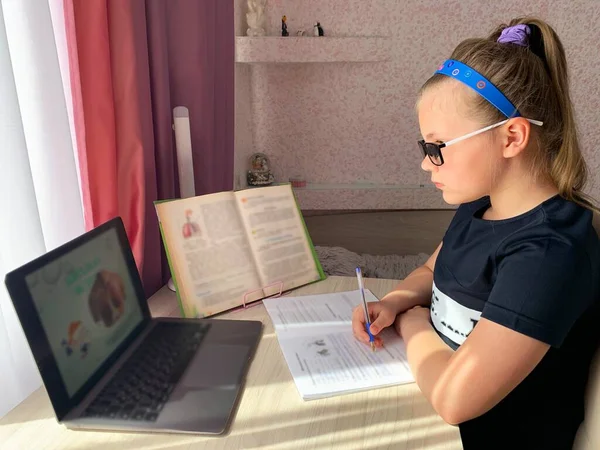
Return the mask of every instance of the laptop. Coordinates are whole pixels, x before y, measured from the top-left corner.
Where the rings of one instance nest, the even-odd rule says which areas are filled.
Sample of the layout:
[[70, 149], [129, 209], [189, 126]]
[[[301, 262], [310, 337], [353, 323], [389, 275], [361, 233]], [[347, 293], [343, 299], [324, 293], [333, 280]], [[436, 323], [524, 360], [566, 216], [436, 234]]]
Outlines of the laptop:
[[262, 322], [256, 321], [205, 319], [151, 318], [139, 274], [121, 219], [117, 217], [6, 275], [5, 281], [59, 423], [74, 429], [168, 432], [175, 433], [222, 434], [228, 431], [249, 366], [262, 332]]

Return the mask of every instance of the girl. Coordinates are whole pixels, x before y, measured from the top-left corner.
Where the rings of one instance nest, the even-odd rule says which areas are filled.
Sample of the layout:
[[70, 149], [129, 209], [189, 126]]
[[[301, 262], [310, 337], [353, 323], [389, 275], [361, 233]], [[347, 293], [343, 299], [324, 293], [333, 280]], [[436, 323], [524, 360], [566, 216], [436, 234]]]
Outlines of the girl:
[[[568, 86], [566, 59], [563, 47], [554, 30], [541, 20], [523, 17], [497, 29], [488, 38], [464, 40], [421, 89], [417, 109], [423, 140], [418, 142], [424, 156], [422, 165], [449, 204], [460, 205], [438, 248], [423, 267], [417, 269], [379, 303], [369, 305], [372, 335], [377, 336], [384, 327], [393, 326], [406, 342], [408, 360], [419, 388], [444, 420], [459, 426], [464, 449], [515, 448], [540, 449], [569, 449], [583, 417], [583, 400], [590, 360], [598, 343], [600, 251], [599, 239], [592, 226], [593, 206], [583, 191], [587, 168], [580, 152]], [[368, 344], [362, 308], [354, 310], [353, 329], [356, 338]], [[378, 336], [375, 345], [384, 345]]]

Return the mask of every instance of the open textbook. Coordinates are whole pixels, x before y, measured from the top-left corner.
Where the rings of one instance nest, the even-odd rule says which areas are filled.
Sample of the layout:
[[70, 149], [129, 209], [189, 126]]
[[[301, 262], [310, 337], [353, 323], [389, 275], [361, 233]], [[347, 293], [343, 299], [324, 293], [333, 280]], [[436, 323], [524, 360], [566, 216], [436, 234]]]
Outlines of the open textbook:
[[173, 280], [175, 284], [183, 317], [205, 317], [325, 278], [295, 199], [292, 187], [288, 184], [212, 194], [182, 199], [157, 202], [155, 206]]
[[[360, 290], [355, 291], [273, 299], [265, 299], [263, 302], [273, 322], [279, 343], [301, 397], [306, 400], [327, 397], [376, 388], [413, 382], [414, 380], [407, 362], [405, 344], [394, 330], [388, 327], [381, 334], [385, 346], [372, 353], [370, 346], [356, 340], [352, 334], [351, 319], [353, 308], [361, 304]], [[366, 301], [379, 301], [370, 291], [365, 289]]]

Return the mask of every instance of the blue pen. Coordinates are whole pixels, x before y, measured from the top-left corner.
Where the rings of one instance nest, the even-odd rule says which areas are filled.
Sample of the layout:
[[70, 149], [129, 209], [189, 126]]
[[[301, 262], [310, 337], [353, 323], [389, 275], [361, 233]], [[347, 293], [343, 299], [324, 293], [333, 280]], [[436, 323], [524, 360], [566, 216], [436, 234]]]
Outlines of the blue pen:
[[361, 269], [358, 266], [356, 269], [356, 273], [358, 281], [358, 284], [362, 300], [365, 317], [365, 323], [366, 331], [369, 336], [370, 344], [372, 351], [375, 351], [374, 338], [370, 330], [370, 326], [371, 324], [369, 316], [367, 304], [365, 295]]

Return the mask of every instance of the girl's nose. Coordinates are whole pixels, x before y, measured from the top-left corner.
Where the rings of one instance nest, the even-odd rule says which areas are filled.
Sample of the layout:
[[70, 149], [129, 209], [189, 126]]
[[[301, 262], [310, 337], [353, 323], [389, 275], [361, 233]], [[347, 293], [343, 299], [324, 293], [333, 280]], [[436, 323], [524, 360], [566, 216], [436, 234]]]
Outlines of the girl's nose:
[[422, 170], [426, 171], [427, 172], [437, 172], [439, 169], [439, 167], [433, 164], [429, 158], [428, 156], [425, 156], [422, 161], [421, 166]]

